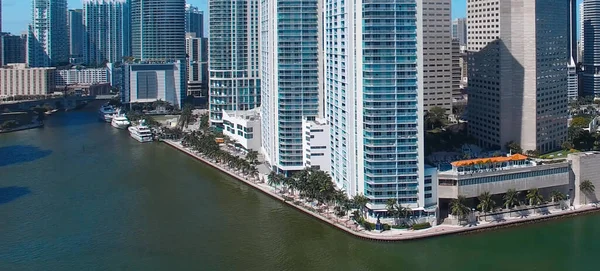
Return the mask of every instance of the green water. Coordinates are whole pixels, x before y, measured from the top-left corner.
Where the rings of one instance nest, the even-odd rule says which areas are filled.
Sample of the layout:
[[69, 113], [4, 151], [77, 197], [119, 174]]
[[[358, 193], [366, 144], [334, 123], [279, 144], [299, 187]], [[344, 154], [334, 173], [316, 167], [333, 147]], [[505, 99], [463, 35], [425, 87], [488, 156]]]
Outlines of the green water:
[[600, 215], [591, 215], [491, 232], [400, 243], [380, 243], [356, 239], [284, 205], [211, 169], [179, 152], [159, 143], [141, 144], [128, 137], [127, 133], [97, 121], [95, 111], [91, 109], [59, 114], [50, 117], [45, 128], [0, 135], [0, 270], [412, 270], [600, 270], [594, 264], [600, 253]]

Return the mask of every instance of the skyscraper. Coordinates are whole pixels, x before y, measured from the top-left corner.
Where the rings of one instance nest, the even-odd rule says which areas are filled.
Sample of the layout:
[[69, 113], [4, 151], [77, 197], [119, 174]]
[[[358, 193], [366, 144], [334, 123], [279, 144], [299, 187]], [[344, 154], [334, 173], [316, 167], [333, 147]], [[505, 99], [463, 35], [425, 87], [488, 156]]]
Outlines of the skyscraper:
[[46, 67], [59, 64], [67, 63], [69, 52], [69, 35], [67, 25], [67, 0], [32, 0], [32, 19], [29, 27], [28, 44], [28, 55], [30, 67]]
[[195, 33], [196, 38], [204, 38], [204, 13], [196, 7], [186, 3], [185, 23], [186, 33]]
[[12, 35], [6, 34], [0, 37], [2, 40], [0, 41], [3, 45], [3, 56], [4, 64], [25, 63], [27, 61], [26, 57], [27, 39], [27, 35]]
[[84, 0], [83, 7], [83, 17], [85, 32], [84, 51], [85, 59], [85, 63], [91, 65], [98, 65], [104, 62], [111, 63], [122, 61], [123, 53], [123, 36], [124, 0]]
[[188, 74], [187, 79], [187, 95], [191, 95], [195, 97], [206, 97], [208, 89], [208, 39], [204, 38], [196, 37], [195, 33], [186, 33], [186, 52], [188, 57], [187, 62], [188, 65], [187, 70]]
[[286, 174], [304, 169], [303, 132], [303, 120], [313, 121], [322, 115], [322, 62], [322, 14], [320, 0], [261, 0], [261, 51], [262, 55], [261, 108], [261, 131], [263, 152], [267, 161], [273, 170]]
[[460, 47], [461, 46], [466, 46], [467, 42], [467, 19], [465, 18], [457, 18], [452, 21], [452, 38], [454, 39], [458, 39]]
[[260, 105], [260, 73], [259, 38], [259, 0], [236, 1], [232, 0], [209, 0], [209, 28], [209, 75], [210, 79], [209, 96], [210, 122], [215, 126], [222, 126], [222, 110], [247, 110], [252, 109]]
[[70, 41], [69, 48], [69, 58], [71, 63], [79, 63], [83, 61], [83, 55], [84, 51], [83, 47], [84, 39], [83, 14], [83, 9], [74, 9], [68, 11], [68, 18], [69, 40]]
[[123, 4], [123, 51], [122, 55], [126, 57], [131, 57], [132, 55], [132, 47], [131, 24], [131, 0], [126, 0]]
[[579, 92], [578, 81], [579, 81], [577, 69], [578, 54], [577, 39], [577, 5], [576, 0], [569, 0], [569, 19], [568, 23], [569, 39], [569, 59], [567, 69], [568, 74], [567, 78], [568, 86], [568, 96], [570, 100], [578, 99], [578, 90]]
[[[0, 40], [0, 67], [4, 65], [3, 54], [4, 54], [2, 40]], [[2, 38], [2, 0], [0, 0], [0, 39]]]
[[463, 77], [462, 74], [462, 69], [461, 62], [462, 54], [460, 49], [460, 45], [458, 39], [453, 39], [452, 42], [451, 58], [452, 60], [451, 68], [452, 72], [452, 92], [453, 106], [459, 103], [464, 103], [463, 98], [461, 91], [461, 82]]
[[570, 56], [569, 50], [570, 6], [569, 1], [559, 0], [471, 0], [468, 4], [468, 14], [469, 88], [469, 131], [483, 147], [500, 148], [512, 141], [520, 144], [523, 150], [537, 150], [544, 153], [561, 147], [567, 136], [567, 66]]
[[373, 217], [386, 212], [387, 199], [396, 199], [399, 203], [416, 211], [426, 212], [436, 205], [437, 197], [432, 196], [435, 184], [425, 177], [423, 138], [424, 131], [423, 116], [423, 20], [423, 1], [411, 0], [393, 2], [382, 0], [345, 1], [341, 0], [325, 0], [325, 70], [326, 116], [330, 126], [331, 175], [335, 183], [351, 196], [363, 194], [369, 199], [369, 214]]
[[431, 108], [438, 107], [445, 109], [448, 114], [452, 113], [452, 45], [451, 28], [452, 24], [451, 19], [451, 0], [431, 0], [423, 2], [422, 14], [423, 34], [423, 77], [424, 109], [428, 112]]
[[578, 55], [578, 62], [579, 62], [583, 63], [583, 59], [584, 41], [585, 36], [584, 31], [584, 23], [585, 19], [584, 6], [584, 2], [579, 3], [579, 43], [578, 50], [579, 48]]
[[133, 57], [139, 60], [146, 61], [158, 61], [181, 60], [185, 59], [185, 0], [131, 0], [131, 20], [132, 52]]
[[600, 97], [600, 0], [586, 0], [583, 2], [585, 15], [584, 22], [584, 36], [583, 62], [584, 66], [583, 77], [583, 94], [586, 96], [591, 96]]

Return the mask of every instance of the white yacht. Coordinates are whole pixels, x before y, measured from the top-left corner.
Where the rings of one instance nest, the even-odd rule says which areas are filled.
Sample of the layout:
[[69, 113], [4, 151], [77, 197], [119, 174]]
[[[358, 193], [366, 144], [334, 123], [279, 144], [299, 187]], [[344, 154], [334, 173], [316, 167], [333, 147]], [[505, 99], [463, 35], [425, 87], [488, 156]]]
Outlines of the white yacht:
[[142, 143], [149, 142], [153, 141], [153, 137], [151, 129], [147, 126], [145, 125], [143, 121], [140, 121], [139, 125], [135, 126], [130, 126], [128, 129], [129, 132], [131, 137]]
[[103, 105], [99, 110], [99, 118], [101, 121], [110, 122], [111, 122], [113, 117], [116, 113], [116, 109], [111, 105], [105, 104], [107, 105]]
[[112, 118], [111, 124], [114, 128], [121, 129], [126, 129], [130, 124], [130, 123], [126, 116], [123, 114], [119, 112], [114, 116]]

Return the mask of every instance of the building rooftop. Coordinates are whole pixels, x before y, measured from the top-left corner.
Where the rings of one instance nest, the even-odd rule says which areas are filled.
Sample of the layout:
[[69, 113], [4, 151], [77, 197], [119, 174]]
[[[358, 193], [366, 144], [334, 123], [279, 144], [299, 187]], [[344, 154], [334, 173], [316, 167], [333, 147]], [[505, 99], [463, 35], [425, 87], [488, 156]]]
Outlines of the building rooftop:
[[228, 111], [224, 111], [229, 117], [233, 117], [250, 120], [258, 120], [260, 117], [260, 107], [256, 107], [256, 108], [248, 110], [241, 111], [234, 111], [236, 110]]
[[520, 154], [515, 154], [515, 155], [504, 157], [499, 157], [483, 158], [464, 160], [457, 161], [450, 163], [455, 167], [472, 166], [482, 163], [480, 164], [500, 163], [512, 161], [521, 161], [526, 160], [529, 158], [527, 156]]

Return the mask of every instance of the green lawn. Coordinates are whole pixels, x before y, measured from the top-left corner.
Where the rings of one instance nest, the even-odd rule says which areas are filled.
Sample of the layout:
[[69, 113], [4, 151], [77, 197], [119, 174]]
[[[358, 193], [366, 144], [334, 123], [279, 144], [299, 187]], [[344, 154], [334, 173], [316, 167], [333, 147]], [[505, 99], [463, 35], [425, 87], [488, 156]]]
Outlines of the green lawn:
[[566, 158], [569, 153], [576, 153], [581, 151], [573, 149], [572, 150], [566, 151], [567, 150], [562, 150], [546, 154], [540, 156], [539, 158], [544, 159], [564, 158]]

